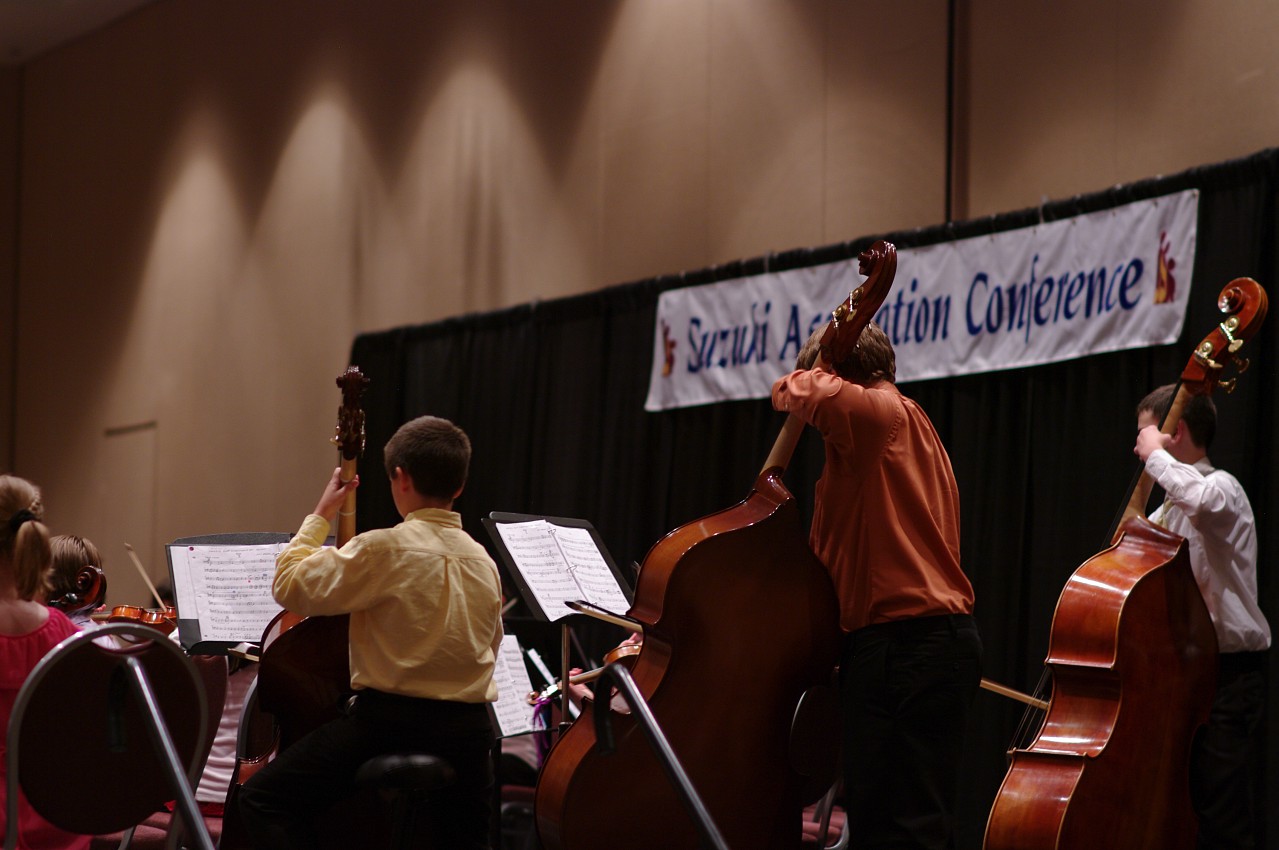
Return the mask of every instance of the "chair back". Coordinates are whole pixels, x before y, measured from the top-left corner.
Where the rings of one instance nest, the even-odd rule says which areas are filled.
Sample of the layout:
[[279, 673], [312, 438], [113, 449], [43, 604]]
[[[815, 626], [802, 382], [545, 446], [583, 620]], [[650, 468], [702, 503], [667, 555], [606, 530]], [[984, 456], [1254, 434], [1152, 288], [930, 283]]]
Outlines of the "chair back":
[[206, 731], [199, 748], [201, 774], [219, 731], [219, 722], [225, 708], [228, 689], [229, 671], [228, 661], [226, 655], [209, 655], [202, 654], [189, 656], [195, 667], [203, 686], [207, 716]]
[[272, 715], [261, 710], [258, 698], [258, 681], [256, 677], [249, 686], [244, 699], [237, 740], [237, 763], [228, 790], [224, 808], [225, 813], [219, 845], [220, 850], [247, 850], [252, 844], [237, 814], [240, 787], [258, 771], [273, 759], [278, 751], [279, 737]]
[[51, 650], [33, 670], [17, 696], [9, 722], [6, 759], [7, 821], [6, 848], [16, 844], [18, 786], [30, 804], [45, 820], [68, 832], [100, 835], [134, 826], [176, 795], [164, 752], [155, 739], [155, 722], [145, 701], [139, 698], [130, 683], [130, 659], [135, 659], [150, 683], [154, 701], [189, 781], [195, 782], [207, 752], [208, 709], [200, 674], [180, 647], [150, 627], [128, 624], [112, 624], [67, 638]]

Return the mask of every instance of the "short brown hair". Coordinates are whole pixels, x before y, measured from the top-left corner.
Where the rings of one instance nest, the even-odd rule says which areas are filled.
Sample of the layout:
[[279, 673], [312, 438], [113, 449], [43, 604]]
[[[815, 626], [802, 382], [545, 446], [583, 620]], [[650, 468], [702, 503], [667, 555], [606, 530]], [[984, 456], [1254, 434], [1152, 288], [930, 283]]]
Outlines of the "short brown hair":
[[446, 419], [430, 416], [422, 416], [409, 421], [400, 427], [384, 447], [384, 463], [388, 477], [393, 478], [396, 467], [403, 469], [411, 478], [415, 490], [421, 495], [433, 498], [452, 499], [462, 488], [466, 481], [471, 453], [470, 441], [464, 431]]
[[838, 375], [847, 380], [862, 383], [868, 383], [878, 379], [895, 383], [895, 352], [890, 340], [877, 323], [871, 321], [863, 330], [854, 349], [843, 361], [832, 365]]
[[[875, 322], [871, 321], [863, 330], [854, 349], [847, 358], [839, 364], [830, 364], [838, 375], [847, 380], [865, 383], [879, 379], [895, 382], [895, 352], [887, 336]], [[828, 327], [823, 325], [812, 333], [797, 355], [796, 369], [803, 370], [812, 369], [820, 350], [820, 343]]]
[[[1181, 421], [1186, 423], [1193, 443], [1206, 451], [1210, 447], [1215, 435], [1217, 414], [1215, 404], [1209, 395], [1192, 395], [1182, 409]], [[1156, 389], [1145, 396], [1138, 404], [1135, 414], [1150, 413], [1159, 421], [1165, 416], [1170, 406], [1177, 388], [1177, 384], [1167, 384]]]

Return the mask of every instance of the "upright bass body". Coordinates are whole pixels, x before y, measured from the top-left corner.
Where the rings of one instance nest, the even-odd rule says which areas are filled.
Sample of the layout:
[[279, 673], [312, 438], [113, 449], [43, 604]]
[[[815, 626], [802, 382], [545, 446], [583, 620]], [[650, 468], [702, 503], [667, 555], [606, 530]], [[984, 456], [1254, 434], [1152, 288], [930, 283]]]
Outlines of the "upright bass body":
[[[642, 565], [630, 616], [644, 623], [644, 644], [631, 674], [727, 843], [736, 850], [798, 848], [802, 808], [829, 786], [835, 763], [806, 757], [805, 752], [836, 753], [839, 739], [828, 684], [839, 653], [838, 605], [830, 577], [808, 547], [796, 503], [780, 480], [780, 468], [762, 472], [748, 498], [736, 506], [676, 529], [653, 546]], [[615, 709], [588, 704], [549, 754], [538, 783], [535, 814], [542, 843], [548, 850], [696, 848], [699, 840], [692, 822], [636, 724]], [[613, 709], [617, 749], [608, 755], [596, 751], [592, 711]], [[822, 737], [825, 747], [805, 746]]]
[[1047, 660], [1054, 682], [1052, 699], [1040, 732], [1028, 748], [1016, 751], [988, 819], [985, 850], [1043, 850], [1049, 848], [1178, 850], [1195, 846], [1198, 826], [1189, 796], [1189, 759], [1194, 730], [1206, 721], [1215, 691], [1217, 648], [1214, 628], [1191, 571], [1186, 540], [1138, 517], [1127, 521], [1116, 544], [1085, 562], [1068, 581], [1055, 612]]

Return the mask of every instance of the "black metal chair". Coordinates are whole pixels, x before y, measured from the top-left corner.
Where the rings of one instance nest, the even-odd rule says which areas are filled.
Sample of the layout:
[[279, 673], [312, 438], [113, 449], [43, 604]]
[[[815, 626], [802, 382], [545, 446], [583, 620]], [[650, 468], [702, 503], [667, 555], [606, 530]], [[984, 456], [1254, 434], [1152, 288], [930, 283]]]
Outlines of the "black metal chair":
[[[166, 808], [152, 814], [141, 823], [121, 835], [100, 836], [91, 842], [90, 850], [164, 850], [192, 847], [192, 837], [185, 831], [182, 819]], [[200, 674], [205, 694], [209, 721], [205, 738], [200, 745], [200, 771], [204, 770], [214, 742], [225, 705], [228, 688], [228, 665], [226, 656], [202, 654], [189, 656]], [[222, 826], [222, 816], [202, 815], [204, 825], [215, 845], [219, 842]]]
[[[207, 753], [208, 708], [200, 674], [181, 648], [149, 626], [113, 624], [72, 636], [53, 648], [31, 672], [17, 697], [9, 721], [6, 758], [7, 818], [5, 849], [12, 850], [18, 843], [18, 788], [43, 819], [68, 832], [97, 835], [130, 829], [172, 800], [196, 847], [214, 850], [192, 792]], [[69, 769], [51, 770], [49, 765], [67, 765]]]

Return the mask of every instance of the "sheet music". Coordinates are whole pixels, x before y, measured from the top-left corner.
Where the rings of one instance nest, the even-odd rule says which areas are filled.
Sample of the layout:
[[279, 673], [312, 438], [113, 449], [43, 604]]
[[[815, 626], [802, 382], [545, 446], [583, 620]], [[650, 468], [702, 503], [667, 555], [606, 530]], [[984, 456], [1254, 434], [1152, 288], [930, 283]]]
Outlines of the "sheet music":
[[588, 529], [557, 525], [546, 520], [539, 519], [523, 522], [497, 523], [496, 527], [510, 556], [545, 615], [553, 622], [573, 613], [565, 602], [584, 600], [611, 611], [622, 613], [629, 609], [629, 604], [606, 560]]
[[533, 732], [533, 707], [528, 704], [527, 696], [533, 689], [517, 637], [513, 635], [504, 635], [496, 660], [494, 677], [498, 690], [498, 699], [492, 706], [501, 738]]
[[204, 545], [170, 546], [173, 567], [175, 600], [181, 619], [198, 619], [201, 641], [258, 642], [270, 620], [282, 610], [272, 596], [271, 590], [276, 558], [286, 543], [260, 545]]
[[607, 562], [601, 553], [594, 539], [587, 528], [556, 526], [552, 524], [551, 529], [568, 564], [568, 568], [582, 591], [582, 599], [613, 612], [624, 614], [630, 606]]
[[543, 519], [517, 523], [498, 523], [497, 528], [507, 549], [542, 610], [552, 622], [573, 613], [564, 603], [582, 598], [583, 592], [569, 570], [563, 554], [551, 531], [551, 524]]

